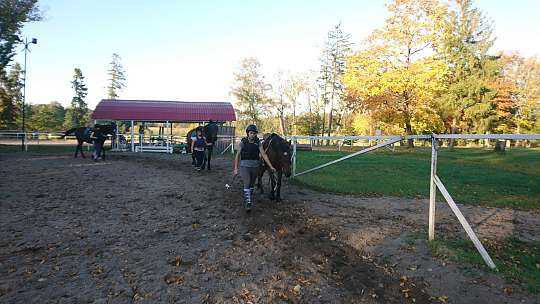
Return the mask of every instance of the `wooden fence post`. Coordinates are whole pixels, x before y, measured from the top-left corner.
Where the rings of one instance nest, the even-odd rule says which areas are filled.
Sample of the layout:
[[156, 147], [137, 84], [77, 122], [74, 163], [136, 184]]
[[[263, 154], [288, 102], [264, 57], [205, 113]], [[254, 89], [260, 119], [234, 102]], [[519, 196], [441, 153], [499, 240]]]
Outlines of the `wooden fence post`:
[[293, 161], [292, 166], [293, 164], [292, 173], [293, 178], [296, 174], [296, 168], [297, 150], [297, 141], [296, 137], [293, 137]]
[[436, 196], [437, 188], [436, 189], [435, 181], [437, 162], [437, 158], [438, 142], [436, 138], [432, 136], [432, 147], [431, 166], [430, 189], [429, 213], [429, 219], [428, 238], [430, 241], [434, 240], [435, 222]]
[[442, 182], [437, 175], [434, 176], [435, 182], [441, 193], [454, 213], [465, 230], [467, 234], [484, 260], [487, 265], [492, 269], [496, 269], [496, 266], [476, 235], [452, 198], [444, 186]]

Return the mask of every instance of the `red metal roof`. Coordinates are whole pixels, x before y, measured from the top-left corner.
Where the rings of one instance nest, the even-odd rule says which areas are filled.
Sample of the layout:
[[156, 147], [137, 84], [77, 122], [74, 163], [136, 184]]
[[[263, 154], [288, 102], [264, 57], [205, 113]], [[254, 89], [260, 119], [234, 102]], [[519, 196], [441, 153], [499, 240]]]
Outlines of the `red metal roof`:
[[231, 103], [225, 102], [196, 102], [174, 101], [136, 100], [120, 100], [102, 99], [92, 114], [92, 119], [117, 120], [157, 121], [186, 122], [202, 122], [211, 120], [218, 121], [235, 121], [236, 117], [234, 109]]

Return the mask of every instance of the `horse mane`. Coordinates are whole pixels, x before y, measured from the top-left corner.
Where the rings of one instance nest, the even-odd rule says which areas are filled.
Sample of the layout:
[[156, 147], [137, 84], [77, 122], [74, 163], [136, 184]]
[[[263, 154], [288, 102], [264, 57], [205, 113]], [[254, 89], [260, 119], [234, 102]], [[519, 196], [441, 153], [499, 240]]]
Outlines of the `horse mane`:
[[[265, 144], [275, 148], [282, 148], [283, 145], [288, 145], [287, 141], [277, 133], [274, 132], [269, 134], [268, 135], [264, 140]], [[279, 146], [275, 146], [278, 144], [279, 144]]]
[[112, 123], [110, 124], [97, 124], [95, 125], [94, 130], [98, 129], [97, 130], [97, 131], [103, 134], [107, 134], [114, 135], [116, 132], [116, 124]]
[[[219, 130], [219, 129], [215, 123], [207, 123], [203, 128], [203, 134], [206, 138], [209, 141], [214, 142], [216, 139], [217, 141], [217, 137]], [[212, 126], [212, 128], [209, 127]]]

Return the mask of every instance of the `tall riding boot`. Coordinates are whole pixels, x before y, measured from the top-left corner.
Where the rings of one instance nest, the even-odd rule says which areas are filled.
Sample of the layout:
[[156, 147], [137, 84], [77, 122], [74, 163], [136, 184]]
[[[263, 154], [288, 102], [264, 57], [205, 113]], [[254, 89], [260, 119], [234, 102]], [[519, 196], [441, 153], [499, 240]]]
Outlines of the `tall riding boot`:
[[251, 189], [247, 188], [249, 189], [244, 189], [244, 207], [247, 212], [251, 211], [252, 204], [251, 197]]
[[254, 197], [254, 187], [253, 187], [249, 189], [250, 191], [250, 197], [253, 204], [255, 200]]

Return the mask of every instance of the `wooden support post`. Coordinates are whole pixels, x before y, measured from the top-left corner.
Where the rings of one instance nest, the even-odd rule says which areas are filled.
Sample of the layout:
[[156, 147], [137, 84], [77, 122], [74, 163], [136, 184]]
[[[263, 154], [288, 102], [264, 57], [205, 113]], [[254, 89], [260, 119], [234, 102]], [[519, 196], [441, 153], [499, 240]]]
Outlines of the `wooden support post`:
[[139, 143], [140, 147], [139, 152], [143, 152], [143, 148], [144, 134], [145, 123], [143, 122], [141, 122], [142, 126], [142, 129], [143, 133], [139, 133], [139, 141], [140, 141]]
[[130, 130], [131, 134], [130, 133], [131, 137], [131, 152], [135, 152], [134, 134], [134, 122], [135, 121], [131, 120], [131, 126]]
[[293, 150], [292, 171], [292, 176], [294, 177], [296, 174], [296, 168], [297, 150], [297, 141], [296, 137], [293, 137]]
[[450, 195], [439, 178], [439, 177], [435, 175], [434, 180], [437, 186], [449, 205], [452, 210], [458, 219], [465, 230], [467, 234], [486, 263], [490, 268], [495, 269], [496, 267], [493, 261], [479, 240], [467, 221]]
[[119, 130], [117, 122], [115, 120], [115, 131], [116, 137], [114, 150], [115, 148], [118, 152], [119, 150]]
[[[169, 151], [170, 144], [169, 146], [170, 136], [166, 141], [167, 154], [168, 153], [172, 153], [170, 152]], [[166, 121], [166, 126], [169, 127], [169, 121]], [[165, 130], [163, 130], [163, 133], [165, 133]]]
[[435, 224], [436, 197], [437, 187], [436, 189], [435, 181], [437, 161], [437, 154], [438, 148], [437, 143], [437, 139], [432, 138], [432, 146], [431, 167], [430, 190], [429, 213], [429, 219], [428, 238], [430, 241], [434, 240]]

